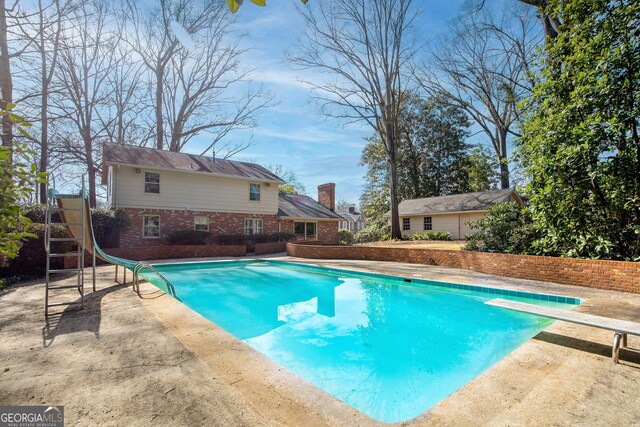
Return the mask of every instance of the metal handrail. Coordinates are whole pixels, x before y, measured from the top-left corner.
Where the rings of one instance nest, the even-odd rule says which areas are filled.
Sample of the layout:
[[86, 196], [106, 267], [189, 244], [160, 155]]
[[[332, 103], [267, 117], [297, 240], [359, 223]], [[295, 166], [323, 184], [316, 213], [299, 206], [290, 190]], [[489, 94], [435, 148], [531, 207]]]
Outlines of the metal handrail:
[[134, 278], [133, 281], [133, 285], [138, 295], [140, 296], [139, 281], [139, 274], [140, 270], [145, 269], [149, 269], [155, 273], [158, 277], [164, 281], [167, 286], [170, 295], [177, 299], [177, 297], [174, 286], [158, 271], [150, 264], [144, 261], [140, 261], [134, 266], [133, 271]]

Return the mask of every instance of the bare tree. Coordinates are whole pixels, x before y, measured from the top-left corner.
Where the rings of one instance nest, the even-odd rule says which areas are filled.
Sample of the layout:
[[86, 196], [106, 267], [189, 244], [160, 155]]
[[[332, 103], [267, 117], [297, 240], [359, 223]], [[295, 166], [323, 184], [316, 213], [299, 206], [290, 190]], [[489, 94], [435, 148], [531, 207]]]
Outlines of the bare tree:
[[[148, 141], [152, 141], [154, 137], [152, 120], [148, 120], [149, 116], [150, 104], [143, 102], [146, 98], [145, 77], [145, 66], [139, 59], [131, 56], [128, 47], [123, 43], [118, 43], [114, 52], [113, 67], [107, 76], [107, 83], [110, 93], [108, 105], [104, 107], [106, 111], [100, 115], [102, 125], [107, 133], [109, 143], [142, 145], [146, 146]], [[123, 28], [118, 26], [117, 33], [122, 34]]]
[[289, 56], [290, 62], [304, 69], [316, 69], [327, 74], [327, 80], [306, 82], [316, 90], [316, 98], [326, 116], [338, 118], [345, 123], [364, 122], [368, 124], [384, 144], [388, 163], [391, 213], [391, 238], [401, 238], [398, 210], [396, 161], [398, 140], [400, 136], [400, 122], [401, 95], [406, 89], [409, 80], [406, 76], [407, 68], [416, 51], [414, 44], [408, 38], [416, 15], [411, 0], [345, 1], [318, 2], [311, 7], [299, 9], [304, 18], [306, 39], [299, 47], [299, 54]]
[[257, 113], [271, 102], [271, 96], [260, 89], [254, 91], [249, 88], [243, 97], [229, 94], [229, 89], [242, 82], [250, 73], [240, 71], [240, 56], [246, 51], [239, 47], [239, 40], [236, 36], [234, 42], [230, 42], [229, 21], [226, 16], [227, 10], [220, 9], [219, 16], [215, 16], [215, 23], [213, 27], [192, 36], [190, 45], [182, 48], [173, 56], [165, 81], [165, 97], [164, 101], [166, 120], [169, 133], [169, 150], [179, 152], [194, 136], [204, 133], [211, 134], [211, 142], [203, 151], [215, 149], [219, 152], [226, 151], [225, 158], [246, 148], [250, 142], [233, 144], [228, 141], [223, 143], [223, 147], [217, 145], [234, 129], [254, 127]]
[[475, 9], [462, 16], [454, 25], [450, 36], [432, 51], [428, 63], [417, 74], [420, 85], [427, 93], [467, 112], [491, 142], [500, 164], [501, 188], [510, 187], [510, 176], [507, 151], [509, 136], [517, 134], [515, 125], [519, 119], [518, 102], [531, 91], [530, 82], [526, 79], [531, 56], [536, 45], [536, 33], [532, 28], [531, 20], [526, 16], [507, 12], [497, 21], [487, 10]]
[[89, 199], [92, 207], [96, 207], [96, 178], [100, 171], [98, 166], [100, 141], [106, 138], [107, 133], [106, 128], [112, 124], [104, 120], [105, 106], [108, 102], [110, 93], [108, 79], [118, 60], [115, 54], [119, 39], [118, 34], [109, 29], [105, 4], [95, 3], [86, 3], [74, 12], [71, 21], [73, 25], [65, 29], [60, 40], [62, 44], [58, 70], [62, 91], [58, 106], [64, 113], [70, 125], [63, 142], [72, 159], [80, 161], [86, 166], [89, 189]]
[[[13, 86], [10, 63], [11, 55], [9, 50], [8, 41], [7, 11], [12, 9], [8, 9], [4, 0], [0, 0], [0, 110], [4, 111], [8, 110], [13, 101]], [[13, 147], [13, 128], [12, 121], [9, 114], [3, 114], [1, 132], [2, 145], [12, 151]], [[12, 7], [15, 7], [16, 1]]]
[[202, 0], [193, 1], [185, 0], [160, 0], [159, 7], [151, 9], [140, 8], [135, 0], [128, 0], [126, 15], [131, 27], [128, 33], [132, 35], [127, 39], [130, 45], [141, 58], [153, 78], [155, 123], [156, 133], [156, 149], [163, 149], [165, 145], [165, 131], [163, 109], [164, 105], [165, 77], [174, 57], [183, 47], [174, 29], [178, 27], [184, 31], [186, 35], [190, 36], [213, 27], [222, 8], [213, 2]]
[[[21, 98], [27, 105], [31, 103], [37, 112], [33, 119], [39, 126], [39, 134], [35, 142], [39, 145], [39, 156], [38, 163], [40, 172], [47, 172], [49, 164], [50, 124], [50, 96], [52, 95], [55, 71], [58, 64], [60, 45], [60, 39], [65, 19], [72, 11], [75, 6], [75, 1], [67, 0], [38, 0], [29, 11], [21, 10], [14, 18], [17, 36], [23, 45], [30, 47], [21, 58], [18, 66], [22, 71], [21, 80], [26, 82], [27, 90]], [[40, 203], [46, 203], [46, 183], [40, 183], [38, 191]]]

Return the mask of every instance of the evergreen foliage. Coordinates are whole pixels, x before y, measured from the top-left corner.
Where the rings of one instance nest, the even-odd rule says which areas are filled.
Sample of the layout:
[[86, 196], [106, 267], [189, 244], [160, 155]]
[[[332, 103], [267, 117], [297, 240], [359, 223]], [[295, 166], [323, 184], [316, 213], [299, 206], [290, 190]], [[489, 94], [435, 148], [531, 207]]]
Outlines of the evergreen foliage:
[[520, 141], [519, 155], [526, 175], [531, 179], [526, 190], [530, 198], [532, 219], [540, 233], [533, 245], [535, 252], [549, 255], [640, 260], [640, 60], [640, 3], [621, 0], [549, 0], [548, 10], [563, 23], [557, 38], [547, 40], [546, 57], [526, 109], [529, 113], [523, 126], [524, 135]]

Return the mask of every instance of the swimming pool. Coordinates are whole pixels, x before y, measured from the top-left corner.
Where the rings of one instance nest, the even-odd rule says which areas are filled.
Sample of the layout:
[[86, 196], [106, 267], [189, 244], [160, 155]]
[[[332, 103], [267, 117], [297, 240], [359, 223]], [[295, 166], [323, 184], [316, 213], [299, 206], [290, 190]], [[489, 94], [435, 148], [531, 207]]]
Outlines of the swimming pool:
[[[408, 420], [424, 412], [461, 387], [552, 323], [549, 319], [487, 306], [483, 302], [497, 297], [570, 309], [580, 303], [579, 299], [396, 277], [273, 261], [225, 261], [221, 262], [160, 265], [156, 267], [174, 286], [178, 298], [186, 305], [287, 369], [362, 412], [380, 421], [393, 422]], [[163, 287], [151, 276], [147, 276], [156, 286]]]

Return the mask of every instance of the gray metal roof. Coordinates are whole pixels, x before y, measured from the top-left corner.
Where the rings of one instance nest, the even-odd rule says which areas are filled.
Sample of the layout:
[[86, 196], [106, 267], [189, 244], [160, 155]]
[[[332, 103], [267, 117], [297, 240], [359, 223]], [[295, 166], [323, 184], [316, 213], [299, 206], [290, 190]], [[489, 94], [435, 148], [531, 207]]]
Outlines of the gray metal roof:
[[320, 219], [342, 219], [342, 217], [310, 197], [305, 195], [301, 195], [279, 194], [279, 205], [278, 216], [281, 217], [301, 218]]
[[134, 165], [142, 167], [169, 169], [209, 173], [272, 181], [283, 183], [282, 179], [258, 164], [228, 160], [218, 159], [186, 153], [179, 153], [129, 145], [104, 143], [103, 160], [104, 164], [121, 164]]
[[[507, 201], [513, 193], [515, 201], [522, 202], [515, 189], [511, 189], [496, 190], [426, 198], [404, 200], [399, 205], [399, 215], [404, 216], [430, 214], [438, 214], [452, 212], [477, 211], [482, 211], [490, 209], [494, 205]], [[391, 217], [390, 211], [383, 216]]]

